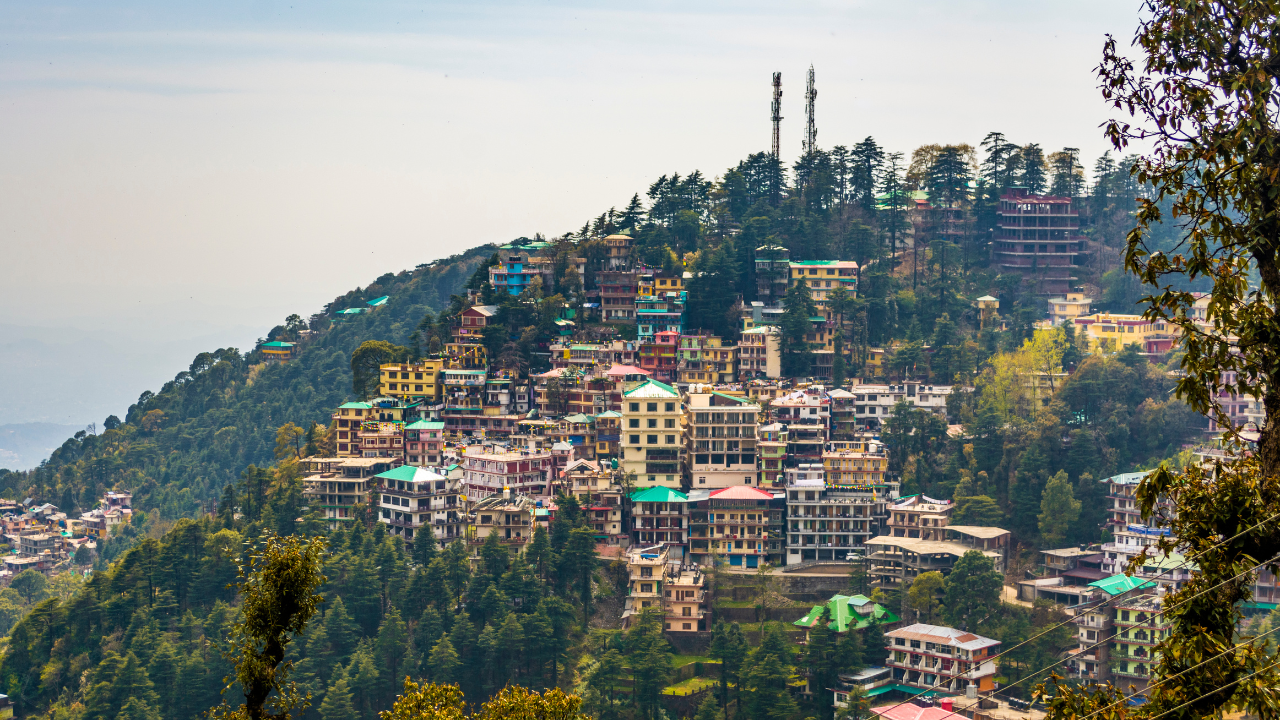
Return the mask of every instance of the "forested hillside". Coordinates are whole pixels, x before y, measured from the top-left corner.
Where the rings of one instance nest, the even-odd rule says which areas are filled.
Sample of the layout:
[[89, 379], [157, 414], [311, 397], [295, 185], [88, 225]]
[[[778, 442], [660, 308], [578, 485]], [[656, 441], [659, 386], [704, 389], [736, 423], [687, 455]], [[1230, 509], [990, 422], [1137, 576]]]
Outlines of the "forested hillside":
[[[120, 488], [134, 492], [136, 508], [159, 511], [165, 518], [192, 517], [202, 508], [210, 510], [224, 488], [251, 464], [268, 465], [272, 462], [276, 428], [290, 421], [304, 427], [314, 421], [326, 426], [332, 409], [349, 397], [351, 386], [350, 354], [365, 340], [376, 339], [404, 343], [426, 311], [443, 309], [493, 251], [493, 246], [482, 246], [414, 270], [385, 274], [367, 286], [345, 293], [307, 321], [297, 317], [271, 331], [269, 338], [286, 338], [308, 327], [315, 339], [302, 339], [299, 357], [285, 364], [265, 365], [258, 353], [227, 347], [202, 354], [157, 392], [145, 391], [123, 419], [108, 417], [98, 434], [78, 433], [61, 445], [43, 466], [28, 472], [0, 471], [0, 491], [9, 497], [32, 497], [56, 504], [69, 514], [92, 507], [105, 489]], [[333, 322], [328, 312], [356, 306], [388, 294], [389, 302], [374, 311]]]

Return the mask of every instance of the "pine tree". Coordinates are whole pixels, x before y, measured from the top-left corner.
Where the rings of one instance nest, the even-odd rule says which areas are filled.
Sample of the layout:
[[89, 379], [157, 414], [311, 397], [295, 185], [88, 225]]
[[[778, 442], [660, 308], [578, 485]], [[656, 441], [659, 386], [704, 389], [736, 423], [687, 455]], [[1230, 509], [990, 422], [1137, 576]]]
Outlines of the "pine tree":
[[1072, 487], [1066, 472], [1060, 470], [1045, 484], [1041, 504], [1041, 512], [1038, 517], [1040, 531], [1044, 545], [1051, 548], [1060, 546], [1065, 540], [1071, 528], [1081, 513], [1082, 503], [1074, 498]]
[[460, 663], [459, 656], [448, 636], [441, 638], [432, 649], [428, 661], [431, 679], [438, 684], [449, 684], [457, 681], [457, 673]]
[[322, 720], [350, 720], [356, 717], [356, 713], [346, 671], [341, 665], [335, 665], [331, 683], [319, 708], [319, 713]]
[[788, 290], [783, 302], [785, 309], [781, 321], [781, 366], [782, 374], [789, 377], [806, 377], [812, 374], [813, 350], [807, 337], [813, 333], [813, 324], [810, 318], [816, 316], [817, 311], [806, 282], [801, 277]]

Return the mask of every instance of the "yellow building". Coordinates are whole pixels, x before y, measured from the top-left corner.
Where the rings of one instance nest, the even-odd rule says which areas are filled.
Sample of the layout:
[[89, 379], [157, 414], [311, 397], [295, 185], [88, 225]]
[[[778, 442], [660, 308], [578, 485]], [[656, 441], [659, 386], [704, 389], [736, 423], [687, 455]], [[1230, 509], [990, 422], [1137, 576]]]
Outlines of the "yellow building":
[[851, 261], [816, 260], [812, 261], [790, 261], [790, 287], [803, 281], [810, 289], [811, 295], [819, 313], [828, 323], [815, 322], [814, 332], [806, 336], [806, 341], [816, 344], [815, 350], [834, 350], [834, 328], [828, 325], [837, 318], [827, 303], [831, 292], [839, 287], [844, 287], [851, 299], [856, 296], [858, 280], [858, 263]]
[[1087, 297], [1082, 293], [1068, 293], [1062, 297], [1053, 297], [1048, 300], [1050, 322], [1055, 326], [1088, 315], [1091, 309], [1092, 298]]
[[442, 372], [444, 365], [444, 359], [428, 359], [413, 363], [398, 363], [384, 364], [380, 366], [380, 395], [397, 398], [407, 402], [425, 401], [432, 404], [436, 403], [441, 396]]
[[653, 380], [647, 380], [624, 392], [622, 400], [621, 461], [623, 473], [635, 473], [638, 489], [656, 486], [675, 488], [680, 486], [685, 454], [682, 423], [683, 413], [679, 393], [672, 387]]
[[682, 384], [731, 384], [737, 381], [739, 350], [737, 346], [723, 346], [721, 338], [715, 336], [695, 335], [687, 335], [680, 338], [678, 380]]
[[826, 480], [829, 485], [851, 486], [883, 485], [888, 462], [883, 450], [873, 452], [850, 450], [824, 451], [822, 457]]
[[1137, 345], [1140, 351], [1148, 353], [1165, 353], [1171, 346], [1175, 337], [1173, 328], [1163, 321], [1152, 321], [1135, 314], [1097, 313], [1073, 319], [1078, 333], [1088, 339], [1088, 350], [1118, 351], [1129, 345]]
[[660, 295], [670, 292], [680, 293], [685, 290], [683, 277], [671, 277], [653, 274], [641, 274], [637, 282], [637, 295], [644, 296]]

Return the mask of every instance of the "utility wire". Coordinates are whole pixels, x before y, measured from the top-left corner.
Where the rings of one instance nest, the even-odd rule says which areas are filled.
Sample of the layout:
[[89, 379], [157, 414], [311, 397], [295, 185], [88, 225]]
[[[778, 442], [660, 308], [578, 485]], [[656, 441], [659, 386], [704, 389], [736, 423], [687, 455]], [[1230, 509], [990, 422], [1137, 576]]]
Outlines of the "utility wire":
[[1275, 662], [1254, 672], [1219, 687], [1212, 691], [1184, 703], [1172, 709], [1162, 713], [1148, 720], [1158, 720], [1169, 714], [1201, 700], [1209, 696], [1257, 675], [1267, 670], [1280, 665], [1280, 660]]
[[[1173, 605], [1151, 613], [1151, 619], [1160, 616], [1222, 586], [1245, 574], [1250, 573], [1267, 564], [1280, 559], [1280, 553], [1269, 560], [1257, 563], [1251, 567], [1219, 583]], [[1002, 690], [1014, 687], [1029, 679], [1036, 677], [1045, 672], [1051, 670], [1064, 662], [1091, 650], [1119, 636], [1122, 631], [1118, 631], [1110, 636], [1100, 639], [1082, 650], [1069, 653], [1067, 657], [1041, 669], [1027, 675], [1011, 684], [1004, 686]]]
[[[1268, 560], [1256, 563], [1251, 567], [1227, 579], [1222, 581], [1214, 586], [1201, 591], [1189, 598], [1187, 598], [1174, 605], [1152, 613], [1151, 617], [1153, 618], [1164, 614], [1169, 611], [1201, 596], [1243, 575], [1254, 571], [1266, 564], [1280, 559], [1280, 554], [1277, 555]], [[1011, 684], [1005, 686], [1000, 690], [1006, 690], [1016, 686], [1047, 671], [1052, 670], [1063, 662], [1097, 647], [1103, 643], [1115, 638], [1119, 635], [1119, 631], [1111, 636], [1099, 640], [1083, 650], [1079, 650], [1074, 653], [1069, 654], [1066, 658], [1056, 661], [1050, 665], [1028, 674]], [[1226, 651], [1195, 666], [1182, 671], [1175, 675], [1161, 680], [1157, 685], [1166, 681], [1174, 679], [1180, 675], [1215, 659], [1231, 651], [1249, 643], [1241, 643]], [[941, 681], [930, 688], [918, 693], [907, 700], [901, 702], [889, 709], [891, 710], [909, 703], [913, 699], [942, 685]], [[958, 713], [952, 710], [951, 714], [938, 719], [939, 720], [947, 720], [952, 715], [958, 715]], [[1099, 712], [1101, 712], [1107, 708], [1104, 708], [1080, 720], [1088, 720]], [[993, 661], [997, 658], [1005, 654], [1010, 651], [1006, 651], [995, 656], [990, 660]], [[1138, 588], [1134, 588], [1130, 590], [1114, 597], [1118, 598]], [[1258, 637], [1262, 637], [1276, 630], [1280, 630], [1280, 626], [1276, 626], [1278, 627]], [[999, 695], [1003, 695], [1006, 697], [1011, 697], [1002, 693], [998, 693], [993, 691], [992, 694]], [[1051, 629], [1056, 629], [1067, 623], [1061, 623], [1058, 625]], [[1254, 526], [1255, 528], [1268, 521], [1269, 519], [1264, 521], [1257, 526]], [[1023, 641], [1025, 642], [1012, 649], [1014, 649], [1030, 641]], [[1259, 638], [1256, 637], [1249, 641], [1250, 643]], [[1157, 718], [1152, 718], [1148, 720], [1157, 720]], [[1230, 539], [1234, 539], [1240, 535], [1238, 535]], [[1245, 678], [1240, 678], [1240, 680], [1247, 679]], [[1149, 686], [1148, 689], [1149, 689], [1154, 686]], [[1134, 695], [1141, 694], [1139, 693], [1135, 693]], [[1280, 516], [1280, 512], [1276, 515]], [[1279, 660], [1276, 664], [1280, 664]], [[1264, 670], [1268, 668], [1263, 668]], [[1261, 672], [1262, 670], [1257, 671]]]
[[[1271, 516], [1225, 540], [1221, 541], [1215, 545], [1191, 556], [1184, 559], [1181, 563], [1163, 570], [1152, 579], [1158, 579], [1171, 571], [1184, 568], [1205, 555], [1211, 550], [1226, 544], [1240, 537], [1245, 534], [1253, 531], [1265, 524], [1280, 517], [1280, 512]], [[1021, 642], [1016, 645], [1001, 652], [987, 660], [989, 662], [994, 662], [1000, 658], [1048, 634], [1068, 624], [1073, 624], [1076, 618], [1072, 617], [1057, 624]], [[895, 709], [909, 703], [916, 698], [928, 693], [936, 690], [946, 684], [940, 681], [905, 700], [893, 706], [890, 710]], [[1142, 583], [1132, 588], [1112, 597], [1111, 600], [1116, 600], [1125, 596], [1141, 588], [1146, 583]], [[1032, 677], [1052, 668], [1057, 666], [1058, 662], [1053, 665], [1025, 677]], [[1260, 563], [1250, 570], [1255, 569], [1263, 563]], [[1200, 594], [1186, 600], [1194, 599]], [[1108, 640], [1115, 637], [1113, 634]], [[1098, 643], [1090, 647], [1096, 647]], [[1076, 655], [1081, 654], [1077, 651]]]
[[1086, 716], [1080, 720], [1089, 720], [1099, 714], [1111, 708], [1126, 702], [1136, 696], [1147, 693], [1152, 689], [1177, 678], [1184, 674], [1216, 660], [1232, 652], [1248, 645], [1280, 629], [1280, 624], [1266, 632], [1251, 638], [1246, 642], [1238, 643], [1220, 653], [1178, 673], [1164, 678], [1142, 690], [1129, 695], [1118, 701], [1096, 711]]

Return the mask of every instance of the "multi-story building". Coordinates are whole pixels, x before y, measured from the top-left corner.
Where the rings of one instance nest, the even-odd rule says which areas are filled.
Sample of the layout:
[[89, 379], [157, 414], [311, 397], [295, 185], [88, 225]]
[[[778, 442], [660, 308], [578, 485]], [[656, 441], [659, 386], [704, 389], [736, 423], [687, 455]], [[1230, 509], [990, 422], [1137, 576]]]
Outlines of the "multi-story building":
[[661, 545], [630, 548], [627, 553], [628, 591], [622, 615], [622, 622], [624, 630], [630, 628], [633, 618], [650, 609], [658, 609], [663, 607], [663, 585], [669, 560], [669, 548]]
[[621, 270], [598, 271], [595, 275], [601, 307], [602, 320], [607, 323], [636, 324], [636, 309], [635, 300], [638, 293], [638, 282], [640, 273]]
[[500, 261], [489, 268], [489, 281], [496, 292], [505, 292], [511, 295], [518, 295], [531, 285], [534, 279], [540, 277], [538, 270], [530, 261], [538, 250], [528, 250], [507, 245], [499, 249]]
[[757, 451], [758, 455], [757, 485], [761, 487], [781, 488], [785, 486], [784, 472], [787, 459], [787, 435], [786, 426], [780, 423], [773, 423], [758, 427]]
[[476, 502], [471, 513], [474, 525], [474, 531], [471, 541], [473, 548], [473, 561], [477, 556], [479, 548], [491, 534], [495, 534], [503, 545], [513, 551], [521, 551], [532, 538], [537, 515], [538, 503], [531, 496], [504, 490]]
[[786, 470], [787, 484], [787, 565], [808, 561], [843, 561], [862, 555], [866, 541], [881, 532], [887, 514], [886, 506], [891, 500], [891, 492], [887, 486], [834, 485], [828, 481], [821, 465], [802, 464]]
[[757, 568], [762, 558], [768, 557], [768, 535], [770, 524], [770, 505], [774, 498], [772, 493], [754, 487], [736, 486], [711, 491], [695, 490], [690, 493], [690, 556], [693, 561], [704, 566], [711, 564], [714, 557], [720, 557], [732, 567]]
[[790, 285], [795, 285], [803, 281], [809, 287], [812, 298], [820, 313], [829, 321], [834, 320], [835, 316], [827, 302], [832, 291], [838, 288], [844, 288], [850, 298], [855, 297], [857, 293], [859, 268], [857, 263], [852, 261], [821, 260], [791, 261], [789, 265]]
[[387, 525], [391, 534], [401, 538], [412, 547], [416, 536], [421, 538], [423, 526], [429, 526], [438, 543], [446, 544], [465, 536], [467, 516], [463, 491], [459, 481], [448, 479], [445, 475], [420, 467], [405, 465], [376, 475], [378, 486], [379, 521]]
[[944, 529], [943, 539], [931, 540], [883, 535], [866, 540], [867, 551], [864, 557], [868, 576], [875, 586], [887, 589], [901, 587], [925, 572], [937, 571], [948, 575], [956, 562], [968, 552], [977, 550], [992, 561], [995, 571], [1004, 574], [1011, 532], [999, 528], [967, 526], [949, 526]]
[[810, 462], [821, 462], [822, 454], [828, 438], [830, 419], [831, 401], [822, 386], [812, 385], [775, 398], [770, 404], [771, 419], [786, 425], [787, 454], [789, 463]]
[[838, 486], [887, 487], [885, 477], [888, 467], [887, 457], [882, 444], [872, 440], [859, 441], [834, 441], [829, 445], [846, 444], [853, 446], [846, 449], [828, 449], [822, 453], [822, 462], [828, 484]]
[[678, 362], [678, 381], [683, 388], [693, 384], [730, 384], [737, 381], [738, 350], [737, 346], [725, 346], [719, 337], [707, 335], [684, 335], [679, 339]]
[[607, 263], [610, 270], [628, 267], [631, 263], [631, 247], [634, 239], [628, 234], [619, 233], [606, 236], [603, 240], [607, 248]]
[[756, 448], [756, 431], [760, 410], [759, 406], [744, 398], [717, 392], [686, 394], [684, 401], [686, 425], [684, 429], [686, 448], [685, 483], [689, 488], [708, 489], [755, 484], [757, 479]]
[[676, 633], [707, 631], [706, 593], [705, 588], [706, 578], [701, 568], [682, 566], [668, 545], [633, 547], [627, 553], [628, 575], [628, 593], [622, 616], [624, 629], [629, 628], [635, 616], [651, 608], [663, 610], [665, 631]]
[[500, 494], [505, 490], [524, 495], [540, 495], [544, 493], [550, 479], [549, 474], [553, 466], [551, 453], [524, 450], [512, 451], [493, 446], [469, 446], [461, 459], [465, 488], [470, 497], [483, 497], [493, 494]]
[[622, 421], [622, 413], [613, 410], [609, 410], [595, 415], [595, 425], [596, 457], [603, 459], [615, 459], [619, 457], [621, 445]]
[[[1111, 654], [1116, 645], [1116, 609], [1122, 603], [1138, 601], [1144, 596], [1149, 596], [1155, 588], [1155, 583], [1131, 576], [1119, 574], [1088, 583], [1084, 596], [1077, 601], [1073, 621], [1077, 628], [1077, 650], [1071, 656], [1067, 664], [1071, 676], [1105, 682], [1113, 680], [1111, 672]], [[1139, 593], [1138, 598], [1131, 595], [1135, 592]]]
[[1078, 337], [1082, 337], [1088, 348], [1093, 351], [1116, 352], [1129, 345], [1136, 345], [1139, 352], [1152, 355], [1162, 355], [1170, 350], [1178, 337], [1177, 329], [1162, 320], [1152, 320], [1136, 314], [1096, 313], [1073, 318]]
[[679, 361], [678, 352], [679, 332], [667, 331], [662, 331], [656, 333], [651, 337], [639, 343], [638, 355], [641, 369], [648, 374], [652, 379], [669, 384], [675, 382], [678, 375], [678, 365]]
[[578, 459], [570, 462], [561, 473], [561, 483], [565, 490], [577, 498], [588, 523], [594, 529], [596, 540], [611, 545], [623, 545], [627, 535], [623, 522], [623, 489], [616, 481], [612, 471], [591, 460]]
[[[685, 301], [685, 293], [669, 291], [651, 295], [641, 294], [635, 298], [637, 333], [637, 340], [643, 344], [661, 332], [670, 332], [679, 335], [684, 331], [683, 317]], [[645, 282], [642, 276], [641, 283]]]
[[404, 444], [407, 464], [421, 466], [428, 465], [435, 466], [443, 463], [443, 455], [446, 444], [444, 438], [445, 422], [419, 420], [404, 426]]
[[889, 518], [886, 533], [893, 536], [935, 541], [943, 541], [945, 533], [944, 528], [948, 525], [950, 517], [956, 506], [952, 501], [935, 500], [923, 495], [912, 495], [888, 507]]
[[638, 487], [650, 487], [657, 485], [675, 488], [680, 486], [685, 454], [682, 423], [683, 415], [679, 394], [673, 387], [654, 380], [647, 380], [623, 393], [621, 461], [623, 473], [635, 473]]
[[757, 296], [766, 303], [771, 302], [780, 303], [786, 292], [791, 274], [789, 255], [790, 251], [784, 247], [776, 245], [764, 245], [756, 248], [754, 260], [757, 283]]
[[1060, 325], [1067, 322], [1072, 322], [1076, 319], [1090, 314], [1092, 299], [1081, 292], [1069, 292], [1063, 296], [1051, 297], [1048, 301], [1048, 308], [1049, 320], [1052, 325]]
[[779, 332], [777, 326], [765, 325], [745, 330], [741, 333], [740, 343], [738, 347], [739, 361], [738, 373], [741, 380], [746, 381], [760, 379], [775, 379], [781, 376], [781, 360]]
[[1107, 525], [1114, 529], [1140, 524], [1142, 520], [1136, 497], [1136, 493], [1139, 483], [1153, 471], [1141, 471], [1121, 474], [1101, 480], [1108, 485], [1109, 514]]
[[386, 471], [399, 464], [399, 459], [374, 457], [354, 457], [350, 458], [304, 458], [299, 462], [302, 474], [303, 496], [310, 508], [319, 512], [333, 529], [355, 520], [354, 511], [357, 505], [368, 505], [370, 493], [376, 489], [378, 482], [375, 475]]
[[998, 653], [999, 641], [954, 628], [918, 623], [884, 633], [889, 654], [886, 664], [891, 669], [895, 682], [915, 688], [963, 694], [970, 684], [974, 684], [980, 694], [995, 690], [994, 679], [997, 668], [994, 658]]
[[670, 488], [658, 486], [644, 489], [631, 494], [631, 532], [633, 545], [649, 547], [656, 544], [671, 548], [675, 558], [684, 558], [684, 549], [689, 541], [689, 500], [686, 494]]
[[[892, 415], [897, 404], [904, 402], [916, 409], [926, 410], [945, 417], [947, 413], [947, 399], [953, 391], [953, 386], [935, 385], [918, 382], [906, 382], [899, 384], [880, 385], [872, 384], [858, 384], [853, 387], [854, 426], [860, 430], [878, 430], [887, 418]], [[842, 425], [849, 420], [845, 414]], [[847, 401], [842, 401], [842, 405], [848, 405]]]
[[1071, 198], [1035, 195], [1022, 188], [1015, 188], [1001, 197], [997, 210], [997, 224], [992, 244], [993, 263], [1003, 273], [1017, 273], [1039, 294], [1066, 294], [1077, 279], [1073, 274], [1077, 269], [1081, 255], [1086, 252], [1086, 239], [1079, 234], [1079, 216]]
[[363, 422], [373, 419], [371, 404], [363, 402], [347, 402], [340, 406], [333, 414], [333, 422], [336, 429], [336, 456], [341, 457], [357, 457], [361, 456], [359, 439], [357, 433]]
[[1163, 594], [1140, 596], [1129, 596], [1115, 603], [1113, 621], [1116, 636], [1111, 645], [1109, 660], [1110, 674], [1121, 683], [1134, 685], [1137, 692], [1145, 691], [1151, 681], [1153, 665], [1160, 659], [1156, 646], [1169, 635], [1169, 622], [1163, 612], [1164, 607]]
[[425, 359], [414, 363], [389, 363], [380, 366], [380, 395], [395, 398], [404, 403], [424, 402], [431, 405], [436, 404], [441, 396], [442, 373], [444, 366], [444, 359]]

